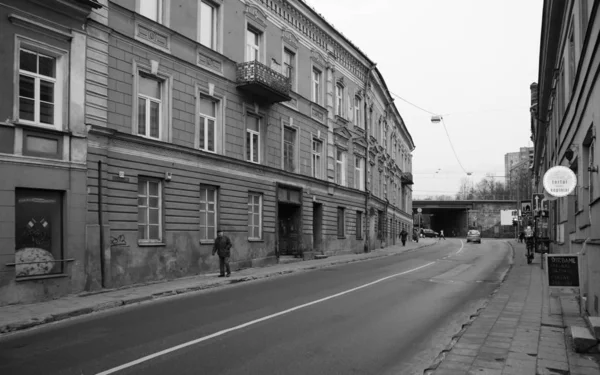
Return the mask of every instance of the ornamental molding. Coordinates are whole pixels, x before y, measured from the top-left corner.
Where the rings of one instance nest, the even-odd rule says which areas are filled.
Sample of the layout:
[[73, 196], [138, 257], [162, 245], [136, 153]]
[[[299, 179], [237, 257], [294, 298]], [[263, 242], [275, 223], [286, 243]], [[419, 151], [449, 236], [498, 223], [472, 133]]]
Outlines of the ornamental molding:
[[284, 28], [282, 31], [282, 40], [288, 44], [290, 46], [296, 49], [298, 48], [299, 44], [299, 40], [295, 34], [290, 29]]
[[266, 15], [261, 9], [254, 5], [246, 5], [246, 8], [244, 12], [249, 19], [250, 19], [262, 27], [263, 30], [267, 28], [267, 22], [266, 24], [267, 17]]

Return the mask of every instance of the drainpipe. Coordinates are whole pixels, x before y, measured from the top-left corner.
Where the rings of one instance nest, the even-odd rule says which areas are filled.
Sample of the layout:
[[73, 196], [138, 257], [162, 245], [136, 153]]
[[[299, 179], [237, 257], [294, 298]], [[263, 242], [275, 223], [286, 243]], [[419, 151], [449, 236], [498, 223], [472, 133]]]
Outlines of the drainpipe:
[[98, 161], [98, 208], [99, 230], [100, 254], [101, 285], [103, 289], [106, 287], [105, 272], [105, 258], [104, 243], [103, 220], [103, 205], [102, 178], [102, 161]]
[[365, 158], [364, 177], [364, 184], [366, 193], [365, 196], [365, 222], [366, 226], [365, 233], [365, 237], [364, 252], [366, 253], [370, 252], [370, 227], [369, 206], [369, 202], [371, 195], [371, 190], [367, 187], [368, 175], [368, 169], [370, 152], [369, 139], [369, 132], [368, 109], [368, 105], [367, 101], [368, 97], [368, 91], [371, 79], [371, 75], [373, 70], [377, 64], [373, 64], [368, 70], [367, 75], [365, 82], [365, 93], [364, 108], [365, 130], [365, 140], [367, 145]]

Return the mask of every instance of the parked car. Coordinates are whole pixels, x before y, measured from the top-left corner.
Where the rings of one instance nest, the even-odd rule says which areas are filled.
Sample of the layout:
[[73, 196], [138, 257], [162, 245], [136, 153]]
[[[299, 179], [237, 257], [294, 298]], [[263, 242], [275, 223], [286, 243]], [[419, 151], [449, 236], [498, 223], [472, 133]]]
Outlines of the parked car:
[[434, 231], [431, 229], [423, 229], [423, 236], [426, 237], [438, 237], [439, 233]]
[[467, 234], [467, 238], [466, 239], [467, 243], [470, 242], [482, 243], [481, 242], [481, 235], [479, 231], [475, 230], [469, 230]]

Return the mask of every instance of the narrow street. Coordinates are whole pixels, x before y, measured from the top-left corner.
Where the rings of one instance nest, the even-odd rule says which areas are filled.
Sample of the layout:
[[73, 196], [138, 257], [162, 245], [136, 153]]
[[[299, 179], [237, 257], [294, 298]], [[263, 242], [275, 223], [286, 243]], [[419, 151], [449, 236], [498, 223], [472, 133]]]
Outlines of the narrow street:
[[484, 240], [482, 244], [466, 244], [452, 238], [429, 247], [393, 256], [211, 290], [91, 315], [9, 336], [0, 340], [0, 374], [11, 374], [322, 374], [420, 374], [449, 342], [451, 337], [499, 284], [502, 275], [508, 268], [511, 251], [507, 243], [500, 240]]

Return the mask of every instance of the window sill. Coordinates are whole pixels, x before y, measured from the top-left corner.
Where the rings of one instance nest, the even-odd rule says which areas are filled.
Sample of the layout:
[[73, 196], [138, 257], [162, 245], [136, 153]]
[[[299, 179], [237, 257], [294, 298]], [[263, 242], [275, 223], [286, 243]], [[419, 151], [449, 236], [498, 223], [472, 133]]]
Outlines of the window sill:
[[166, 246], [166, 244], [162, 242], [153, 242], [139, 241], [138, 239], [138, 246], [141, 247], [162, 247]]
[[248, 238], [248, 242], [265, 242], [264, 239], [256, 238]]
[[48, 279], [69, 277], [69, 275], [67, 274], [62, 273], [58, 274], [54, 274], [42, 275], [36, 276], [22, 277], [15, 278], [15, 281], [18, 282], [24, 281], [39, 280]]
[[585, 223], [587, 224], [584, 224], [578, 227], [581, 230], [591, 226], [591, 224], [589, 223]]
[[344, 236], [338, 236], [337, 239], [346, 239], [346, 237]]
[[214, 240], [200, 240], [199, 243], [201, 245], [212, 245], [214, 244]]
[[68, 131], [56, 129], [53, 125], [47, 125], [27, 123], [16, 121], [12, 123], [15, 128], [22, 128], [27, 129], [54, 134], [68, 135], [72, 134]]
[[583, 209], [579, 209], [579, 210], [575, 212], [575, 216], [577, 216], [585, 211]]
[[591, 206], [599, 202], [600, 202], [600, 196], [599, 196], [595, 198], [590, 202], [589, 206]]

